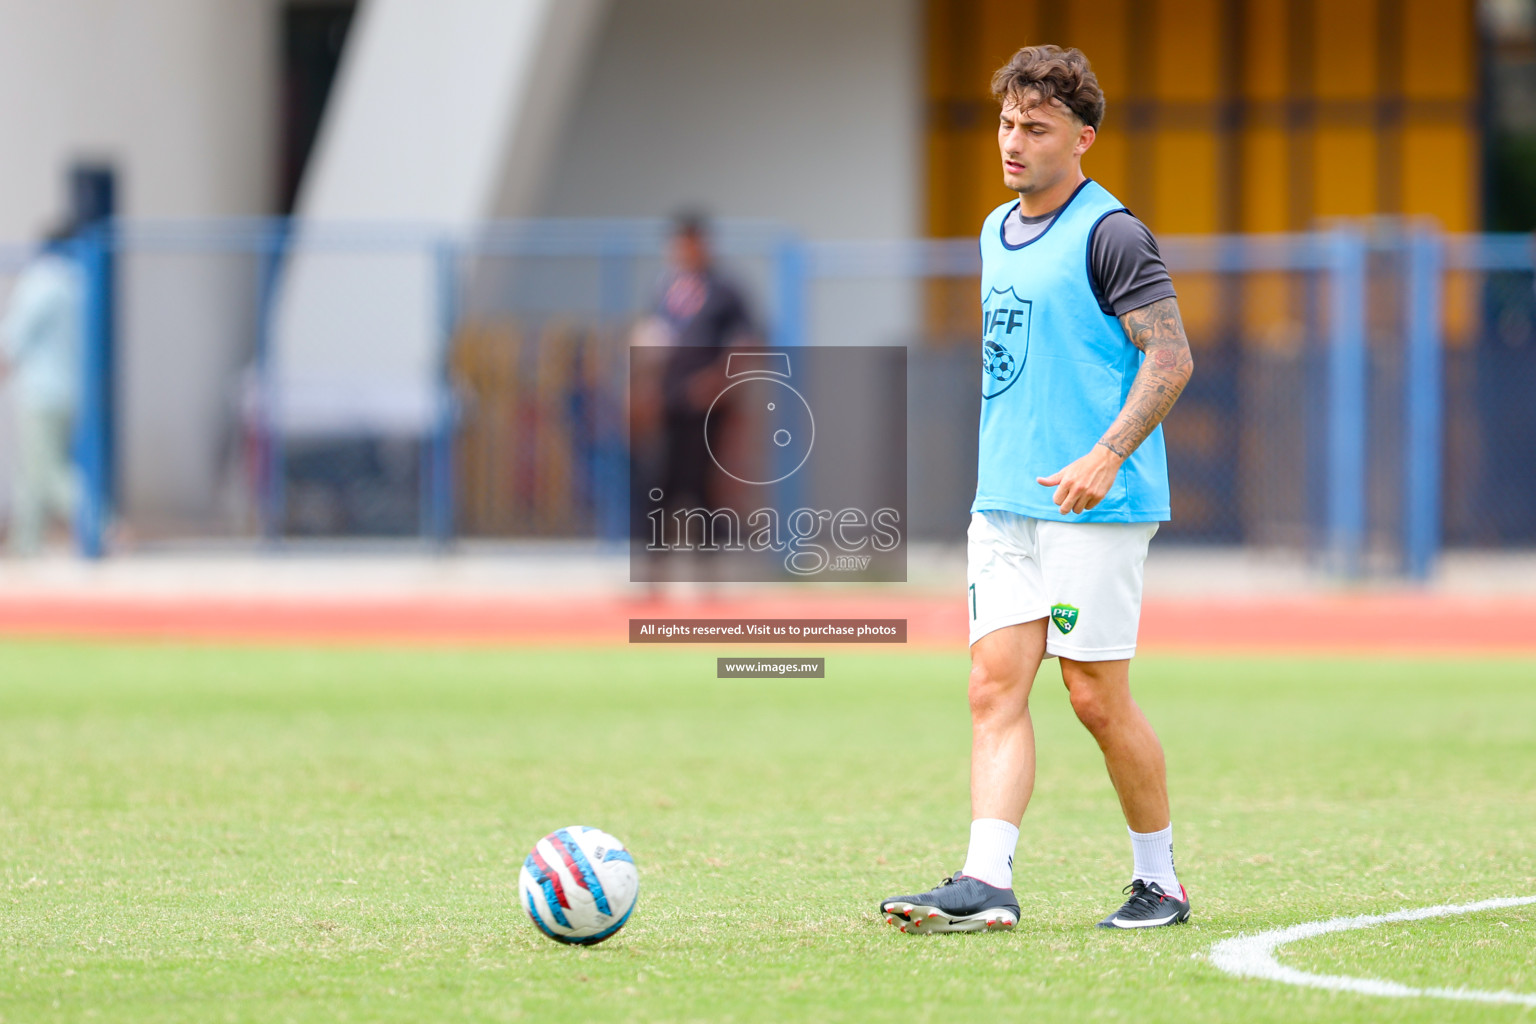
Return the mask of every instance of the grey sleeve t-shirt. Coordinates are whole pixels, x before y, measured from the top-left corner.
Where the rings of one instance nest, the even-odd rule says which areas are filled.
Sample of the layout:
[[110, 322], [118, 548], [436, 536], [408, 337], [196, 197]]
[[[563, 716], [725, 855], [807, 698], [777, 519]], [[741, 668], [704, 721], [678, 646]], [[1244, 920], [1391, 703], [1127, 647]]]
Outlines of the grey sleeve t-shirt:
[[[1102, 311], [1108, 315], [1119, 316], [1164, 298], [1175, 297], [1176, 293], [1152, 235], [1145, 225], [1127, 210], [1105, 215], [1093, 232], [1090, 251], [1090, 281]], [[1060, 213], [1060, 209], [1035, 217], [1025, 217], [1016, 206], [1005, 219], [1003, 230], [1006, 244], [1017, 246], [1042, 234]]]

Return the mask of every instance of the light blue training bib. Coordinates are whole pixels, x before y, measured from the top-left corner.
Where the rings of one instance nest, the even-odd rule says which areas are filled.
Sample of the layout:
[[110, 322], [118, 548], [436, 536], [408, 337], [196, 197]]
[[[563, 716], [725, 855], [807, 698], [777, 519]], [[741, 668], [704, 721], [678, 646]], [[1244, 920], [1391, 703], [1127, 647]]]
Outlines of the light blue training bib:
[[1033, 518], [1067, 522], [1155, 522], [1170, 519], [1169, 487], [1163, 431], [1159, 425], [1122, 466], [1109, 493], [1097, 507], [1080, 514], [1062, 515], [1051, 500], [1055, 489], [1036, 483], [1090, 452], [1119, 413], [1145, 355], [1128, 340], [1117, 318], [1101, 311], [1089, 278], [1090, 239], [1100, 219], [1124, 206], [1098, 183], [1085, 180], [1043, 233], [1017, 247], [1004, 242], [1003, 223], [1018, 201], [1000, 206], [987, 217], [981, 233], [983, 330], [978, 488], [971, 511], [1006, 510]]

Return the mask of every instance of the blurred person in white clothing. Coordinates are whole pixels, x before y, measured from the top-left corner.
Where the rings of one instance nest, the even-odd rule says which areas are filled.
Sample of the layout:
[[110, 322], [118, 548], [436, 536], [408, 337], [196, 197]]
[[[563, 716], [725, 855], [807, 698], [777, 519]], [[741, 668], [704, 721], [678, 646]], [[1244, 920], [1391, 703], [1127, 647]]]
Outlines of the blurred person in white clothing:
[[10, 383], [16, 423], [9, 547], [14, 555], [30, 555], [40, 551], [50, 515], [66, 526], [71, 521], [78, 493], [77, 474], [71, 458], [73, 426], [81, 388], [82, 312], [84, 290], [78, 265], [65, 248], [73, 230], [64, 227], [51, 232], [41, 249], [17, 277], [0, 329], [0, 375]]

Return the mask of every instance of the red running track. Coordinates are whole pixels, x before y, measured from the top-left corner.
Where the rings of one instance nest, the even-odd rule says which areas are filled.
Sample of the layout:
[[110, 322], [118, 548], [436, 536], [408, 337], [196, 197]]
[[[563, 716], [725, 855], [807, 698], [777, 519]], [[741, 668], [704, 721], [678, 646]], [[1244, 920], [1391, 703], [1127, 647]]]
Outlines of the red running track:
[[[507, 597], [274, 597], [0, 595], [0, 636], [250, 643], [446, 645], [617, 645], [627, 643], [628, 618], [907, 618], [910, 646], [964, 651], [967, 637], [963, 602], [926, 596], [804, 594], [733, 597], [702, 601], [638, 601], [599, 596]], [[1536, 596], [1470, 597], [1419, 593], [1365, 593], [1278, 597], [1148, 598], [1139, 634], [1142, 651], [1187, 653], [1260, 652], [1462, 653], [1536, 655]]]

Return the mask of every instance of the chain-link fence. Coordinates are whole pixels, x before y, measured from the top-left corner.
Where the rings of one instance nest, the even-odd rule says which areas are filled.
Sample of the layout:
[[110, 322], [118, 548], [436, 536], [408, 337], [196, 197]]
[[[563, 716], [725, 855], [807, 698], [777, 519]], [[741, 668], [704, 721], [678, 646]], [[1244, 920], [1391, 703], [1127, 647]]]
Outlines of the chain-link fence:
[[1527, 236], [1466, 236], [1450, 240], [1445, 251], [1445, 308], [1444, 391], [1446, 402], [1443, 491], [1444, 541], [1447, 545], [1503, 546], [1536, 544], [1536, 277], [1533, 273], [1534, 240]]
[[[625, 536], [629, 524], [625, 398], [629, 344], [644, 341], [646, 317], [655, 310], [665, 272], [663, 224], [555, 222], [499, 226], [459, 249], [456, 261], [456, 324], [450, 356], [450, 377], [460, 413], [455, 447], [457, 530], [465, 536]], [[782, 234], [766, 226], [733, 223], [721, 229], [719, 268], [745, 296], [751, 336], [765, 343], [775, 340], [772, 302], [776, 297]]]
[[[1530, 238], [1501, 236], [1440, 236], [1417, 226], [1385, 221], [1288, 236], [1173, 237], [1162, 241], [1197, 365], [1191, 383], [1166, 423], [1174, 514], [1161, 536], [1183, 542], [1257, 545], [1308, 554], [1345, 573], [1425, 573], [1438, 545], [1536, 543], [1536, 459], [1531, 459], [1536, 413], [1536, 313]], [[978, 359], [975, 341], [980, 335], [979, 256], [973, 242], [827, 243], [811, 246], [813, 306], [854, 308], [856, 292], [883, 285], [904, 304], [900, 322], [869, 337], [913, 346], [911, 444], [914, 536], [956, 539], [963, 535], [967, 492], [974, 484]]]
[[186, 537], [227, 538], [259, 534], [265, 433], [259, 417], [258, 361], [264, 285], [276, 250], [258, 232], [129, 226], [119, 230], [110, 254], [116, 305], [110, 326], [113, 369], [112, 448], [114, 508], [122, 542], [137, 543]]
[[[624, 388], [627, 348], [655, 306], [666, 268], [663, 222], [535, 222], [494, 226], [467, 240], [421, 229], [297, 229], [279, 221], [230, 224], [122, 225], [79, 247], [101, 314], [86, 319], [110, 356], [91, 364], [113, 381], [104, 466], [92, 475], [111, 503], [118, 542], [172, 538], [340, 536], [623, 537], [628, 524]], [[1166, 424], [1175, 515], [1162, 536], [1184, 542], [1259, 545], [1314, 555], [1343, 572], [1424, 572], [1438, 546], [1536, 543], [1536, 402], [1536, 305], [1529, 238], [1441, 235], [1388, 222], [1299, 235], [1176, 237], [1162, 240], [1196, 359], [1195, 378]], [[909, 351], [910, 538], [959, 541], [975, 476], [980, 263], [974, 241], [803, 242], [770, 225], [725, 222], [718, 230], [719, 265], [747, 297], [756, 336], [773, 345], [904, 345]], [[0, 251], [0, 294], [26, 257], [20, 248]]]

